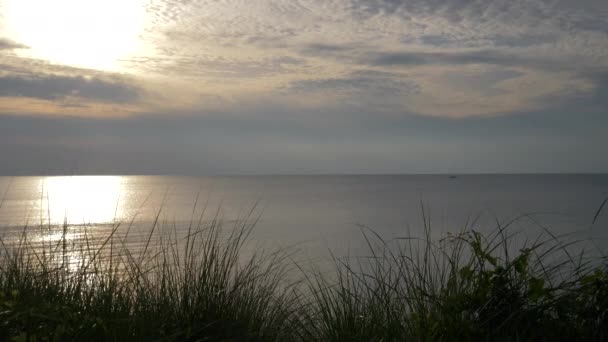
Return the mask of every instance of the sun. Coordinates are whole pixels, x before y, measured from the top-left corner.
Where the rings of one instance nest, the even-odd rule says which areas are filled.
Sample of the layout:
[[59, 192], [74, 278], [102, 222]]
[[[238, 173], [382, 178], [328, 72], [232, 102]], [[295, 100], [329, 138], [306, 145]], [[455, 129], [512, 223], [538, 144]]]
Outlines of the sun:
[[143, 0], [6, 0], [3, 5], [5, 28], [14, 40], [30, 48], [18, 52], [53, 63], [102, 70], [120, 70], [120, 60], [135, 54], [142, 44], [140, 37], [144, 30], [145, 12]]

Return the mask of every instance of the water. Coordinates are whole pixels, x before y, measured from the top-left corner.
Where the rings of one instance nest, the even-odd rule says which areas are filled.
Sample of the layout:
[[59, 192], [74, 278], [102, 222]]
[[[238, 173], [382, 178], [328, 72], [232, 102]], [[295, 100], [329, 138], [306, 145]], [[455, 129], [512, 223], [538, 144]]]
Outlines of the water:
[[257, 203], [253, 216], [260, 218], [251, 238], [255, 245], [267, 248], [284, 247], [295, 248], [308, 257], [320, 256], [330, 250], [339, 255], [362, 252], [361, 225], [369, 227], [387, 239], [410, 235], [417, 236], [422, 234], [422, 205], [431, 220], [433, 234], [439, 237], [448, 232], [457, 232], [477, 218], [474, 228], [481, 230], [492, 230], [497, 220], [503, 222], [523, 214], [535, 214], [517, 222], [514, 228], [532, 236], [547, 227], [555, 234], [576, 233], [579, 238], [590, 239], [601, 249], [608, 246], [608, 209], [599, 216], [595, 224], [590, 224], [602, 201], [608, 197], [608, 175], [466, 175], [458, 176], [430, 175], [408, 176], [280, 176], [234, 177], [110, 176], [34, 177], [0, 177], [0, 194], [3, 198], [0, 209], [0, 234], [7, 241], [25, 232], [42, 240], [59, 240], [63, 235], [63, 223], [68, 222], [67, 237], [72, 240], [82, 236], [82, 227], [87, 227], [88, 234], [102, 238], [110, 232], [117, 222], [122, 222], [122, 228], [129, 226], [136, 227], [128, 238], [132, 248], [141, 248], [147, 232], [158, 215], [159, 231], [174, 231], [184, 235], [190, 221], [197, 221], [204, 209], [204, 221], [220, 216], [229, 226], [234, 220], [245, 217]]

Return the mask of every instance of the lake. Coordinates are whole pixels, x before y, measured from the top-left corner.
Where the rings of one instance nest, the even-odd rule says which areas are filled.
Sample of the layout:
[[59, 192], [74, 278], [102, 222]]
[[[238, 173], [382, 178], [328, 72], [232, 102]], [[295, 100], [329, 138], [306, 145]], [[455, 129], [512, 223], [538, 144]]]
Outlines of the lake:
[[41, 240], [58, 240], [64, 235], [63, 224], [67, 223], [67, 239], [82, 239], [82, 227], [86, 227], [88, 234], [103, 239], [118, 222], [122, 229], [132, 228], [128, 240], [132, 249], [141, 248], [153, 223], [157, 219], [158, 232], [185, 234], [189, 223], [219, 218], [229, 227], [237, 220], [249, 217], [250, 223], [259, 218], [251, 237], [256, 248], [297, 248], [305, 257], [316, 258], [330, 250], [339, 255], [363, 253], [362, 226], [369, 227], [385, 239], [407, 236], [420, 236], [423, 230], [422, 207], [430, 220], [433, 235], [438, 238], [449, 232], [456, 233], [467, 227], [487, 232], [495, 229], [497, 223], [525, 215], [513, 224], [513, 229], [532, 237], [546, 229], [557, 235], [570, 233], [574, 238], [589, 239], [600, 249], [608, 246], [608, 209], [600, 214], [592, 226], [592, 221], [602, 201], [608, 197], [608, 175], [371, 175], [367, 176], [248, 176], [212, 177], [130, 176], [0, 177], [0, 233], [6, 241], [15, 241], [23, 232]]

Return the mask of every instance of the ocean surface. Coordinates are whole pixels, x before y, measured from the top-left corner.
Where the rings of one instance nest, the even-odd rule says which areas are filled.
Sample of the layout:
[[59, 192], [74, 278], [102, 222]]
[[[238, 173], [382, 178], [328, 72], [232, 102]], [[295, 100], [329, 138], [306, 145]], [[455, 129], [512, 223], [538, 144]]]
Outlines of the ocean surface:
[[401, 175], [371, 176], [263, 176], [239, 177], [110, 176], [22, 177], [0, 177], [0, 236], [6, 241], [14, 241], [23, 234], [43, 240], [60, 239], [66, 231], [68, 239], [79, 239], [85, 226], [89, 235], [103, 239], [119, 222], [122, 229], [132, 229], [127, 241], [136, 249], [141, 247], [155, 221], [159, 236], [164, 233], [185, 234], [190, 222], [207, 222], [218, 217], [229, 227], [239, 220], [257, 221], [250, 241], [258, 248], [294, 248], [307, 257], [323, 256], [329, 250], [338, 255], [362, 253], [366, 246], [361, 232], [368, 227], [387, 240], [398, 237], [423, 235], [423, 213], [429, 219], [433, 236], [439, 238], [449, 232], [456, 233], [466, 228], [489, 231], [516, 218], [511, 228], [530, 238], [549, 231], [553, 234], [591, 240], [596, 248], [608, 250], [608, 207], [592, 222], [601, 204], [608, 196], [608, 175]]

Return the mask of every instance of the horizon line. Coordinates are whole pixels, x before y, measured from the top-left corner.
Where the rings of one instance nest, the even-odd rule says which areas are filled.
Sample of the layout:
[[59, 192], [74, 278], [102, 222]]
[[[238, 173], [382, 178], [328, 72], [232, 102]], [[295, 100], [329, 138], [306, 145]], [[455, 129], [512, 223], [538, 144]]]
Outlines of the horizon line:
[[608, 176], [608, 172], [603, 172], [598, 172], [459, 172], [451, 173], [447, 172], [411, 173], [275, 173], [229, 173], [207, 174], [153, 173], [125, 173], [121, 174], [111, 173], [93, 173], [71, 174], [54, 173], [44, 174], [31, 173], [15, 174], [0, 174], [1, 178], [22, 177], [72, 177], [87, 176], [128, 177], [147, 176], [170, 177], [331, 177], [364, 176], [512, 176], [541, 175], [552, 176], [561, 175], [565, 176], [569, 175], [573, 176], [578, 175], [604, 175]]

